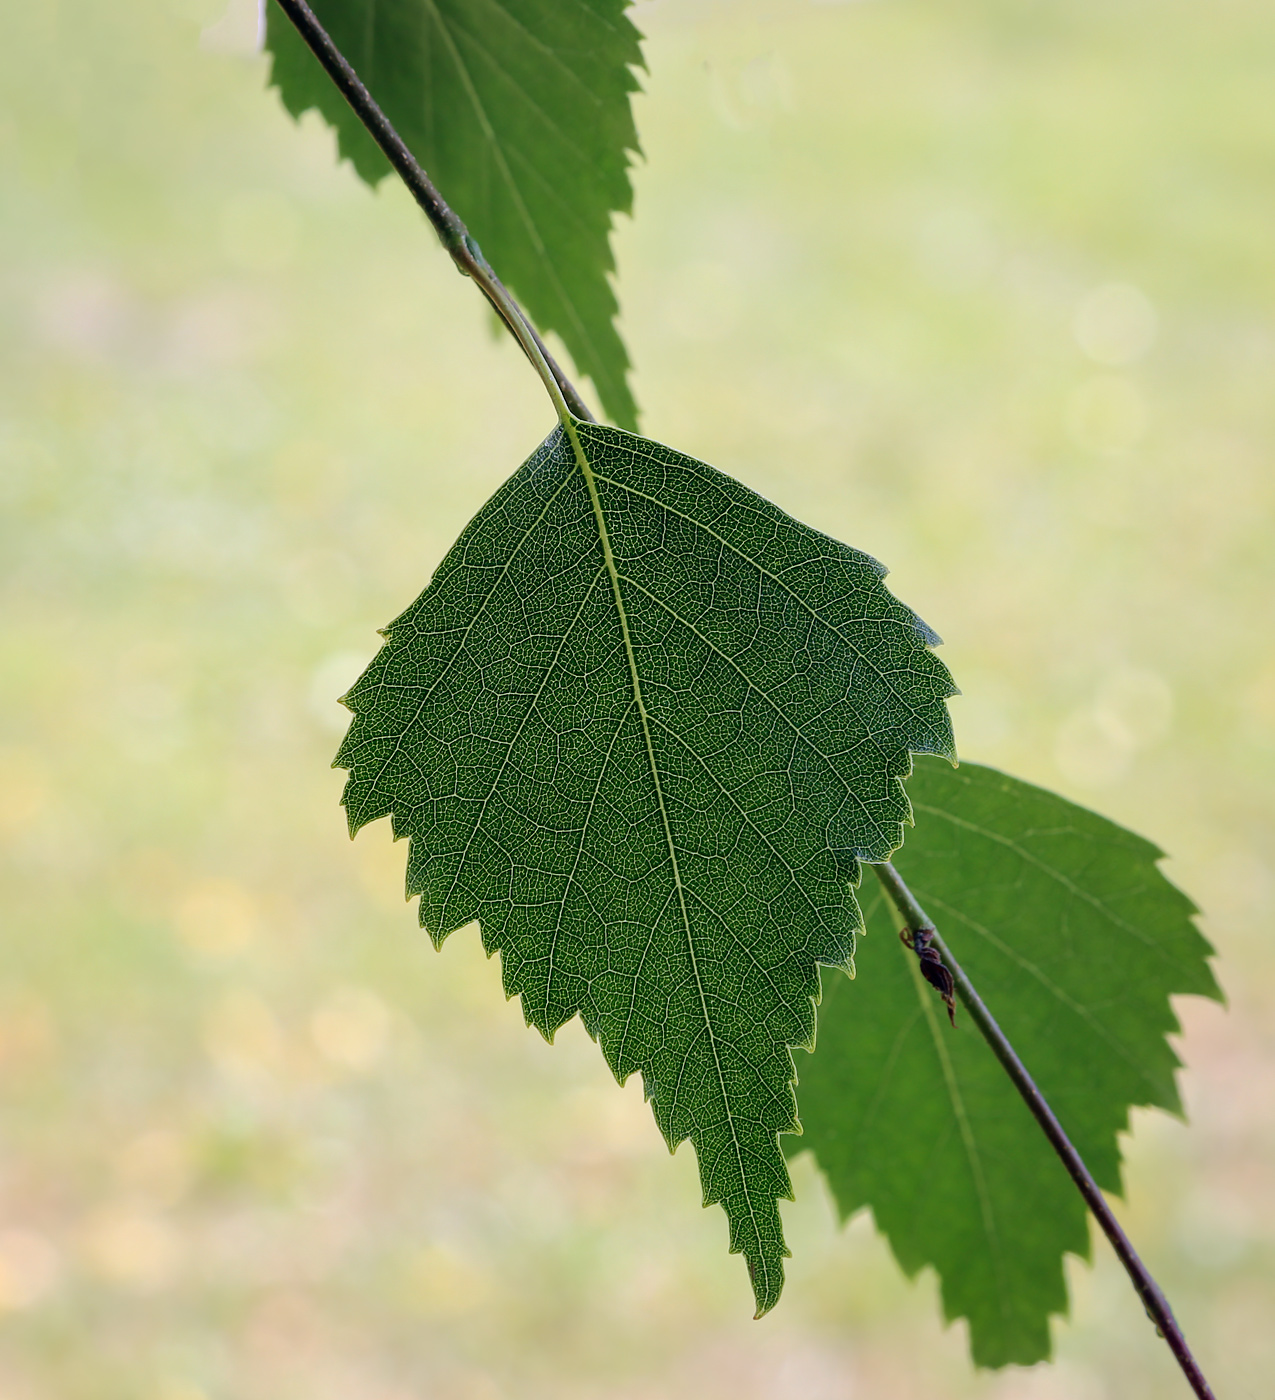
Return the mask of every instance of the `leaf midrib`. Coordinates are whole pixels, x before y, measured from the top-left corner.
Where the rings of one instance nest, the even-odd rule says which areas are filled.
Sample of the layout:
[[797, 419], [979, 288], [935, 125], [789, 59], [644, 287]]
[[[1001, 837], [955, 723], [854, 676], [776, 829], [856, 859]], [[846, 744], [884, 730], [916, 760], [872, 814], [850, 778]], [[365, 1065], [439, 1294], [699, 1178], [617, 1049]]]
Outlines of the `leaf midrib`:
[[1008, 1291], [1005, 1284], [1004, 1266], [995, 1216], [976, 1139], [936, 1009], [921, 974], [918, 961], [903, 947], [902, 953], [907, 962], [912, 982], [920, 1003], [941, 1068], [950, 1103], [973, 1179], [996, 1282], [997, 1300], [1003, 1323], [1008, 1327], [1010, 1320]]
[[725, 1119], [729, 1126], [740, 1186], [747, 1204], [755, 1243], [756, 1267], [763, 1272], [767, 1285], [760, 1294], [770, 1300], [769, 1270], [738, 1135], [715, 1032], [698, 963], [682, 877], [655, 752], [650, 720], [645, 703], [618, 570], [594, 473], [574, 419], [563, 417], [563, 426], [569, 438], [589, 496], [617, 611], [636, 709], [638, 713], [668, 853], [691, 966], [716, 1073]]

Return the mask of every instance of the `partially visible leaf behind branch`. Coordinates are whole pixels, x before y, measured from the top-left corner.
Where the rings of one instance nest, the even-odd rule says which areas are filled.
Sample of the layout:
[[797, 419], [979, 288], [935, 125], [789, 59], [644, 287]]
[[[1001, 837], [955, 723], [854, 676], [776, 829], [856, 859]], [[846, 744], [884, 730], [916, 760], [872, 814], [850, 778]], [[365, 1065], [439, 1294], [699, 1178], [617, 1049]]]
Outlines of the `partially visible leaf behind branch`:
[[[1050, 792], [968, 762], [958, 770], [923, 758], [908, 783], [917, 826], [893, 861], [988, 1004], [1104, 1191], [1121, 1191], [1119, 1138], [1134, 1104], [1181, 1112], [1174, 1074], [1179, 1062], [1165, 1037], [1179, 1028], [1169, 995], [1188, 993], [1221, 999], [1207, 960], [1213, 951], [1194, 925], [1194, 906], [1156, 868], [1162, 853], [1148, 841]], [[804, 1137], [784, 1140], [789, 1153], [813, 1149], [844, 1218], [867, 1205], [909, 1275], [928, 1264], [939, 1272], [945, 1315], [969, 1318], [972, 1355], [978, 1365], [1030, 1364], [1049, 1355], [1049, 1315], [1066, 1311], [1063, 1254], [1089, 1254], [1085, 1204], [1009, 1079], [967, 1016], [954, 1029], [897, 936], [899, 917], [879, 892], [867, 906], [869, 932], [856, 985], [833, 973], [825, 978], [816, 1055], [799, 1067]]]
[[637, 1070], [670, 1148], [690, 1137], [697, 1154], [706, 1205], [720, 1201], [729, 1217], [731, 1250], [746, 1255], [759, 1315], [779, 1300], [785, 1247], [776, 1202], [791, 1190], [777, 1135], [796, 1129], [792, 1047], [812, 1044], [820, 963], [849, 969], [861, 920], [852, 892], [862, 859], [881, 860], [898, 845], [909, 807], [901, 785], [915, 751], [951, 755], [948, 673], [929, 648], [938, 639], [885, 589], [877, 562], [806, 527], [728, 477], [678, 452], [613, 428], [574, 423], [578, 451], [559, 427], [469, 524], [418, 601], [386, 629], [386, 644], [345, 700], [356, 716], [336, 761], [351, 770], [344, 798], [352, 830], [389, 813], [396, 836], [411, 837], [406, 884], [434, 941], [477, 919], [487, 952], [501, 952], [504, 987], [547, 1038], [578, 1013], [620, 1081]]
[[[612, 215], [632, 209], [629, 161], [639, 147], [629, 104], [641, 58], [638, 32], [625, 14], [625, 0], [329, 0], [312, 0], [312, 8], [407, 144], [541, 330], [559, 334], [581, 371], [591, 377], [608, 415], [624, 427], [636, 427], [636, 406], [627, 381], [628, 356], [613, 323], [619, 309], [608, 276], [615, 268], [609, 240]], [[267, 46], [273, 57], [272, 80], [291, 114], [314, 108], [336, 129], [341, 151], [370, 184], [391, 173], [387, 161], [284, 15], [272, 4], [267, 7]]]

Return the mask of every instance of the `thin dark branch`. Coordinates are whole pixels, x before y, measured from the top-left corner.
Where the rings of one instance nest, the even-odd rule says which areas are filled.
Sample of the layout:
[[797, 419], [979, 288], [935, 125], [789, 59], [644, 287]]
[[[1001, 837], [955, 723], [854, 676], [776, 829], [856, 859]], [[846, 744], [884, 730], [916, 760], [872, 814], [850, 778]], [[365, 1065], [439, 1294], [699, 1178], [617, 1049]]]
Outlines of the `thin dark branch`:
[[528, 348], [519, 327], [511, 317], [518, 317], [534, 342], [570, 410], [578, 418], [593, 422], [593, 414], [545, 347], [542, 340], [501, 283], [457, 214], [450, 208], [354, 70], [322, 26], [306, 0], [276, 0], [394, 168], [429, 219], [458, 268], [477, 283], [534, 365], [536, 357]]
[[[429, 219], [460, 271], [475, 281], [534, 365], [538, 357], [527, 343], [528, 336], [551, 373], [570, 411], [578, 418], [593, 422], [593, 415], [486, 260], [464, 224], [447, 203], [304, 0], [276, 0], [390, 162]], [[1199, 1400], [1214, 1400], [1214, 1395], [1193, 1356], [1165, 1298], [1112, 1213], [1096, 1183], [1013, 1048], [895, 868], [888, 862], [872, 866], [914, 935], [923, 934], [950, 970], [958, 995], [1065, 1166], [1120, 1258], [1159, 1333], [1165, 1338]]]
[[1112, 1212], [1105, 1197], [1020, 1058], [915, 897], [891, 863], [873, 864], [873, 869], [913, 935], [925, 935], [925, 945], [937, 951], [952, 976], [958, 996], [1027, 1105], [1114, 1248], [1158, 1333], [1164, 1337], [1199, 1400], [1214, 1400], [1213, 1393], [1191, 1351], [1165, 1297]]

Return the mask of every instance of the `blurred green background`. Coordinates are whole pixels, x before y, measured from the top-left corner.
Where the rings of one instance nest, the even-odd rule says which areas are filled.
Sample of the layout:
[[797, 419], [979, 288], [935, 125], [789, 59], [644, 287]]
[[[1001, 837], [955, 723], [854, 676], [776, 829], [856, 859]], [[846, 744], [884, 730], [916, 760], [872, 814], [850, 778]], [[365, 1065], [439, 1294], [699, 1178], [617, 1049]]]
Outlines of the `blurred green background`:
[[[576, 1023], [548, 1048], [508, 1005], [471, 929], [434, 954], [401, 897], [403, 855], [382, 825], [348, 844], [331, 760], [346, 714], [334, 703], [473, 511], [552, 426], [541, 390], [399, 188], [362, 188], [312, 115], [297, 128], [267, 91], [252, 0], [162, 0], [149, 6], [37, 0], [7, 6], [0, 52], [0, 801], [4, 956], [0, 980], [0, 1398], [15, 1400], [498, 1400], [502, 1397], [1139, 1400], [1187, 1393], [1105, 1245], [1071, 1270], [1075, 1321], [1059, 1327], [1056, 1366], [974, 1375], [961, 1328], [940, 1325], [933, 1278], [904, 1282], [865, 1218], [840, 1233], [810, 1160], [797, 1162], [788, 1294], [758, 1325], [720, 1211], [702, 1212], [690, 1148], [669, 1159], [634, 1081], [621, 1091]], [[1268, 1396], [1275, 1367], [1275, 957], [1269, 933], [1275, 894], [1275, 651], [1271, 648], [1275, 434], [1275, 9], [1257, 0], [905, 0], [815, 5], [802, 0], [656, 0], [635, 11], [649, 42], [635, 221], [618, 228], [621, 297], [646, 432], [722, 466], [807, 521], [885, 560], [896, 591], [945, 636], [961, 750], [1094, 805], [1169, 849], [1169, 872], [1200, 901], [1232, 1007], [1182, 1004], [1191, 1125], [1135, 1115], [1126, 1217], [1224, 1398]]]

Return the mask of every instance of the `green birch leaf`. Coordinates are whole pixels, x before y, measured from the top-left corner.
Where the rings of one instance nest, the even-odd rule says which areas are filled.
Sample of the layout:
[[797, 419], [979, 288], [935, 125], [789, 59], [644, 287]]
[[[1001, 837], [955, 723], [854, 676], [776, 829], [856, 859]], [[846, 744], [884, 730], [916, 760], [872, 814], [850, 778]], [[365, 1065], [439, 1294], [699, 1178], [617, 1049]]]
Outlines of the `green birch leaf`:
[[351, 769], [344, 798], [352, 831], [389, 813], [396, 837], [410, 837], [406, 884], [434, 941], [477, 919], [487, 953], [501, 952], [504, 987], [546, 1038], [578, 1013], [619, 1081], [638, 1071], [670, 1149], [689, 1137], [697, 1154], [705, 1204], [724, 1205], [732, 1250], [746, 1255], [760, 1316], [779, 1299], [786, 1253], [776, 1201], [791, 1194], [778, 1134], [796, 1130], [792, 1047], [812, 1044], [819, 964], [850, 968], [860, 916], [852, 891], [862, 860], [881, 859], [898, 845], [909, 808], [901, 784], [914, 751], [950, 753], [949, 676], [930, 648], [938, 639], [885, 589], [877, 562], [794, 521], [775, 506], [703, 463], [615, 428], [575, 423], [579, 452], [558, 428], [471, 522], [417, 602], [385, 630], [386, 643], [346, 698], [355, 717], [335, 762]]
[[[984, 767], [921, 760], [908, 784], [917, 823], [895, 863], [1012, 1042], [1104, 1191], [1121, 1191], [1119, 1141], [1132, 1104], [1182, 1111], [1173, 1075], [1180, 1063], [1164, 1037], [1178, 1029], [1169, 995], [1187, 993], [1221, 999], [1207, 960], [1212, 951], [1193, 923], [1194, 906], [1156, 868], [1163, 854], [1149, 842], [1061, 797]], [[817, 1053], [800, 1071], [804, 1137], [788, 1144], [789, 1151], [813, 1150], [844, 1218], [868, 1206], [909, 1276], [929, 1264], [940, 1276], [944, 1316], [968, 1318], [973, 1359], [980, 1366], [1034, 1363], [1050, 1354], [1049, 1316], [1067, 1311], [1063, 1254], [1089, 1255], [1085, 1204], [990, 1050], [958, 1005], [956, 1029], [898, 937], [899, 916], [880, 892], [867, 906], [869, 938], [860, 955], [860, 979], [826, 978]]]
[[[559, 334], [580, 370], [591, 378], [608, 415], [625, 427], [636, 427], [636, 406], [627, 382], [628, 356], [613, 323], [619, 308], [609, 278], [615, 267], [609, 240], [613, 212], [632, 210], [629, 161], [639, 148], [629, 103], [641, 58], [638, 32], [625, 14], [626, 0], [312, 0], [312, 8], [397, 130], [539, 328]], [[268, 5], [266, 45], [273, 57], [271, 81], [294, 117], [313, 107], [336, 129], [340, 152], [371, 185], [391, 172], [384, 157], [282, 12]]]

